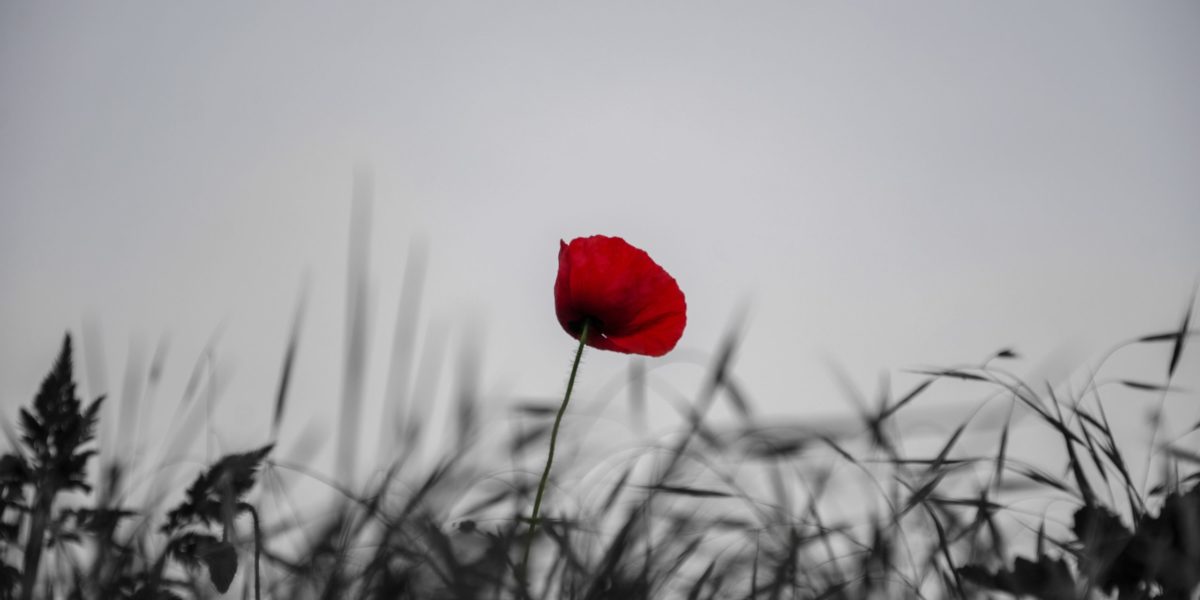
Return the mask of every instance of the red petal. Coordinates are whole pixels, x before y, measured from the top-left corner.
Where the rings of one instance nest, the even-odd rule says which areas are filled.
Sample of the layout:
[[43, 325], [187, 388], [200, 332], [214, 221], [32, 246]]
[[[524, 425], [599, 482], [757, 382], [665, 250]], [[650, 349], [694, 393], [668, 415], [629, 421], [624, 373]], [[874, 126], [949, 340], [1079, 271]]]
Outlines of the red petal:
[[560, 243], [558, 278], [555, 284], [555, 302], [558, 319], [565, 330], [577, 339], [585, 319], [591, 322], [588, 345], [601, 349], [626, 353], [660, 356], [671, 350], [679, 340], [686, 324], [686, 301], [675, 280], [643, 251], [629, 244], [619, 237], [593, 236], [573, 240], [570, 244]]

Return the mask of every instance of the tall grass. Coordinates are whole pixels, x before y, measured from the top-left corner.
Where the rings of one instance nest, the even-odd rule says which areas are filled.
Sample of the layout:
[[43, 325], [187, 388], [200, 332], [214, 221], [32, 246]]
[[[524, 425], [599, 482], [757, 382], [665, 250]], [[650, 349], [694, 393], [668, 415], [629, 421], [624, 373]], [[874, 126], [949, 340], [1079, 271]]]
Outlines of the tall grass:
[[[537, 532], [528, 579], [516, 576], [535, 479], [531, 473], [507, 468], [544, 448], [548, 414], [539, 404], [514, 408], [527, 427], [505, 443], [507, 458], [471, 434], [478, 399], [469, 385], [458, 395], [457, 420], [461, 428], [432, 466], [400, 460], [378, 466], [379, 476], [364, 484], [314, 473], [306, 464], [273, 459], [271, 441], [222, 458], [199, 472], [185, 490], [156, 490], [134, 506], [122, 475], [142, 468], [123, 453], [112, 464], [94, 465], [100, 398], [85, 404], [76, 395], [70, 336], [29, 406], [21, 410], [9, 453], [0, 458], [0, 598], [611, 598], [980, 598], [1002, 593], [1032, 598], [1191, 598], [1200, 584], [1200, 459], [1193, 427], [1169, 440], [1155, 426], [1147, 465], [1131, 465], [1106, 410], [1105, 395], [1116, 389], [1155, 396], [1160, 417], [1191, 337], [1190, 311], [1178, 328], [1120, 345], [1166, 345], [1171, 351], [1161, 378], [1102, 382], [1103, 360], [1080, 387], [1026, 383], [1003, 367], [1016, 353], [1004, 349], [977, 366], [920, 370], [913, 386], [892, 398], [887, 384], [875, 400], [859, 399], [858, 417], [787, 425], [760, 419], [731, 368], [741, 333], [733, 329], [715, 353], [697, 397], [687, 402], [677, 433], [625, 454], [593, 458], [582, 453], [555, 478], [570, 501], [550, 504]], [[952, 383], [986, 400], [987, 413], [973, 413], [939, 439], [918, 438], [900, 424], [931, 388]], [[1034, 463], [1014, 452], [1014, 438], [1032, 434], [1061, 447], [1059, 466]], [[320, 480], [337, 498], [303, 515], [297, 507], [296, 479]], [[274, 424], [282, 420], [300, 331], [298, 317], [285, 347]], [[634, 361], [629, 378], [632, 399], [654, 394], [652, 375]], [[393, 443], [410, 450], [421, 440], [417, 423]], [[736, 419], [712, 420], [710, 412], [724, 402]], [[1023, 509], [1033, 499], [1048, 510]], [[343, 426], [343, 435], [358, 436], [354, 426]], [[967, 442], [987, 452], [965, 452]]]
[[[672, 433], [617, 452], [588, 453], [584, 434], [566, 436], [551, 482], [555, 491], [539, 519], [526, 577], [518, 576], [537, 476], [555, 409], [537, 402], [515, 405], [511, 438], [484, 436], [476, 357], [466, 351], [455, 377], [450, 435], [429, 436], [430, 399], [438, 395], [443, 349], [437, 342], [418, 357], [412, 335], [418, 321], [424, 266], [419, 248], [407, 268], [380, 426], [382, 445], [376, 462], [358, 455], [365, 390], [366, 202], [360, 201], [352, 224], [341, 420], [337, 427], [335, 474], [317, 472], [309, 455], [277, 455], [273, 444], [288, 413], [306, 303], [302, 293], [282, 352], [269, 438], [187, 474], [191, 485], [176, 485], [179, 460], [202, 430], [189, 415], [201, 394], [215, 394], [206, 349], [184, 391], [163, 452], [153, 456], [134, 454], [141, 371], [131, 366], [115, 453], [98, 465], [96, 436], [102, 398], [85, 403], [76, 394], [72, 339], [65, 337], [60, 354], [14, 428], [4, 421], [10, 447], [0, 461], [0, 598], [277, 598], [760, 599], [985, 598], [1003, 594], [1049, 600], [1104, 597], [1181, 599], [1193, 597], [1200, 585], [1200, 425], [1166, 430], [1167, 404], [1198, 400], [1176, 384], [1191, 338], [1191, 306], [1177, 327], [1115, 346], [1082, 379], [1054, 384], [1023, 380], [1007, 368], [1018, 354], [1006, 348], [976, 364], [906, 372], [907, 388], [884, 381], [874, 398], [863, 398], [852, 381], [844, 382], [858, 414], [787, 423], [760, 415], [733, 368], [743, 335], [735, 324], [715, 349], [694, 397], [672, 389], [640, 360], [632, 360], [625, 385], [635, 417], [652, 401], [674, 402], [682, 418]], [[1140, 453], [1113, 427], [1110, 398], [1116, 393], [1149, 395], [1155, 407]], [[1108, 378], [1109, 357], [1139, 346], [1166, 347], [1164, 369], [1140, 378]], [[954, 413], [922, 402], [939, 387], [979, 410]], [[145, 377], [148, 389], [157, 386], [164, 353], [157, 350]], [[933, 433], [910, 426], [913, 420], [938, 423]], [[432, 461], [411, 458], [438, 447]]]

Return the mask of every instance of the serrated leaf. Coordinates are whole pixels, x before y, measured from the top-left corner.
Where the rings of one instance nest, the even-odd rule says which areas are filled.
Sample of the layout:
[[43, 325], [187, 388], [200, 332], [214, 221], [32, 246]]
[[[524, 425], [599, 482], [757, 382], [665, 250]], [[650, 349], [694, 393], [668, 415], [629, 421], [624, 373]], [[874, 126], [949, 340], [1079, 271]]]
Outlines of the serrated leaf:
[[1039, 556], [1037, 562], [1021, 557], [1016, 558], [1012, 570], [1002, 569], [991, 571], [979, 565], [967, 565], [958, 569], [957, 573], [964, 579], [984, 588], [1004, 592], [1022, 597], [1029, 596], [1043, 600], [1073, 600], [1077, 597], [1075, 591], [1076, 583], [1068, 565], [1063, 559], [1052, 559], [1047, 556]]
[[240, 502], [253, 486], [262, 461], [274, 446], [270, 444], [250, 452], [228, 455], [222, 458], [207, 471], [199, 476], [187, 490], [184, 502], [168, 513], [164, 531], [172, 531], [183, 525], [197, 520], [206, 524], [216, 521], [228, 520], [230, 507]]

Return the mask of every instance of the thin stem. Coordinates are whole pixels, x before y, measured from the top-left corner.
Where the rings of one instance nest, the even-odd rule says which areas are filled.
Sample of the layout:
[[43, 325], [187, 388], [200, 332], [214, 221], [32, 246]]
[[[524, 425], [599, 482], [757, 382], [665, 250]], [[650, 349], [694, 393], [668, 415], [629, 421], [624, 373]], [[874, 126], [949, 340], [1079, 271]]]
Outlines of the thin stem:
[[541, 504], [550, 473], [556, 446], [556, 442], [561, 422], [567, 408], [571, 396], [582, 355], [589, 333], [590, 321], [585, 320], [579, 338], [579, 343], [573, 363], [563, 401], [556, 415], [551, 432], [549, 451], [544, 470], [536, 494], [522, 559], [519, 571], [519, 580], [524, 581], [526, 574], [531, 546], [538, 523]]
[[252, 507], [250, 513], [253, 520], [255, 539], [255, 554], [254, 558], [255, 580], [254, 588], [256, 600], [261, 600], [261, 582], [260, 567], [262, 546], [261, 529], [257, 512]]

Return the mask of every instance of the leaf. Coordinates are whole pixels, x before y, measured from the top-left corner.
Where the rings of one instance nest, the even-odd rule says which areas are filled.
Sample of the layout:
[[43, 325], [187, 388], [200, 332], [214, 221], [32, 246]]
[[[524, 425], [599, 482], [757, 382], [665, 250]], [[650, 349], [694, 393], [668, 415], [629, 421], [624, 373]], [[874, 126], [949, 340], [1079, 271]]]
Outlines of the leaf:
[[1133, 389], [1145, 391], [1173, 391], [1176, 389], [1167, 385], [1155, 384], [1137, 381], [1127, 380], [1121, 380], [1120, 383]]
[[885, 419], [916, 398], [920, 394], [936, 381], [936, 377], [932, 379], [928, 379], [919, 384], [911, 390], [902, 398], [893, 405], [880, 413], [879, 418], [881, 420]]
[[752, 416], [753, 412], [747, 397], [744, 391], [730, 376], [726, 376], [723, 382], [723, 387], [733, 409], [735, 409], [744, 422], [749, 422]]
[[1043, 600], [1074, 600], [1076, 596], [1076, 583], [1066, 562], [1061, 558], [1055, 559], [1042, 555], [1036, 562], [1022, 557], [1016, 558], [1012, 570], [1000, 569], [994, 572], [978, 565], [967, 565], [957, 570], [958, 574], [964, 579], [982, 587], [1019, 596], [1031, 596]]
[[112, 533], [122, 520], [138, 515], [139, 513], [118, 508], [102, 508], [98, 509], [82, 509], [75, 511], [80, 528], [93, 534], [111, 538]]
[[1036, 482], [1069, 494], [1073, 492], [1056, 478], [1041, 472], [1031, 467], [1023, 468], [1017, 470], [1018, 473]]
[[922, 503], [935, 491], [945, 475], [945, 472], [938, 473], [915, 490], [906, 482], [902, 481], [899, 482], [912, 492], [908, 501], [904, 507], [896, 513], [895, 517], [897, 520]]
[[87, 462], [95, 451], [83, 448], [93, 440], [103, 396], [82, 411], [73, 376], [72, 348], [71, 339], [68, 334], [64, 339], [62, 348], [50, 372], [44, 379], [31, 407], [20, 409], [21, 442], [26, 447], [27, 466], [30, 472], [29, 482], [36, 484], [44, 497], [51, 498], [60, 492], [78, 489], [89, 491], [91, 487], [87, 483]]
[[29, 470], [24, 460], [20, 455], [14, 454], [5, 454], [0, 459], [0, 485], [19, 485], [29, 482]]
[[244, 453], [228, 455], [216, 463], [210, 470], [207, 475], [208, 482], [213, 485], [228, 485], [231, 492], [239, 498], [248, 492], [255, 482], [255, 477], [262, 461], [272, 448], [274, 444], [269, 444], [259, 449]]
[[526, 402], [519, 404], [513, 408], [514, 412], [531, 416], [540, 417], [554, 416], [560, 408], [561, 401], [550, 401], [548, 402]]
[[284, 413], [300, 339], [300, 332], [307, 303], [307, 294], [302, 292], [293, 316], [280, 375], [271, 427], [272, 439], [276, 439]]
[[1195, 451], [1188, 450], [1174, 446], [1166, 446], [1165, 451], [1170, 455], [1176, 459], [1195, 464], [1200, 464], [1200, 453], [1196, 453]]
[[1195, 292], [1193, 294], [1183, 321], [1175, 339], [1168, 368], [1168, 378], [1172, 377], [1179, 362], [1184, 346], [1190, 324], [1193, 309], [1195, 302]]
[[937, 377], [953, 378], [973, 381], [988, 382], [991, 380], [983, 376], [958, 369], [943, 369], [939, 370], [916, 370], [910, 372]]
[[[1135, 342], [1142, 343], [1152, 343], [1174, 341], [1179, 338], [1179, 331], [1169, 332], [1148, 335], [1138, 338]], [[1196, 332], [1188, 332], [1188, 334], [1194, 333]]]
[[1117, 515], [1103, 506], [1085, 506], [1076, 511], [1073, 520], [1073, 531], [1083, 547], [1079, 559], [1080, 566], [1105, 593], [1111, 593], [1116, 586], [1122, 589], [1132, 589], [1136, 587], [1139, 578], [1133, 561], [1121, 558], [1133, 538], [1133, 533], [1126, 528]]
[[621, 476], [612, 487], [601, 506], [600, 514], [607, 514], [613, 505], [620, 493], [624, 488], [633, 470], [632, 466], [626, 468]]
[[1085, 550], [1090, 554], [1099, 555], [1115, 555], [1128, 541], [1132, 537], [1132, 533], [1124, 526], [1119, 517], [1110, 510], [1102, 506], [1095, 505], [1081, 507], [1074, 515], [1072, 529], [1076, 536], [1084, 545]]
[[1173, 492], [1164, 498], [1162, 510], [1158, 516], [1140, 515], [1135, 519], [1135, 527], [1131, 532], [1112, 511], [1102, 507], [1085, 507], [1076, 512], [1073, 529], [1080, 542], [1079, 565], [1097, 588], [1109, 593], [1116, 589], [1121, 597], [1134, 597], [1139, 590], [1157, 588], [1163, 590], [1162, 598], [1187, 598], [1200, 582], [1200, 570], [1195, 569], [1200, 560], [1200, 533], [1196, 532], [1200, 519], [1200, 489], [1194, 488], [1187, 493]]
[[697, 497], [707, 497], [711, 498], [718, 497], [732, 497], [732, 494], [715, 490], [682, 486], [663, 485], [645, 486], [645, 489], [654, 490], [661, 493]]
[[256, 475], [262, 461], [274, 445], [269, 444], [259, 449], [244, 453], [227, 455], [214, 464], [208, 471], [199, 476], [187, 491], [185, 501], [169, 513], [163, 531], [174, 531], [183, 525], [197, 520], [206, 524], [220, 520], [227, 520], [232, 506], [241, 501], [255, 483]]

